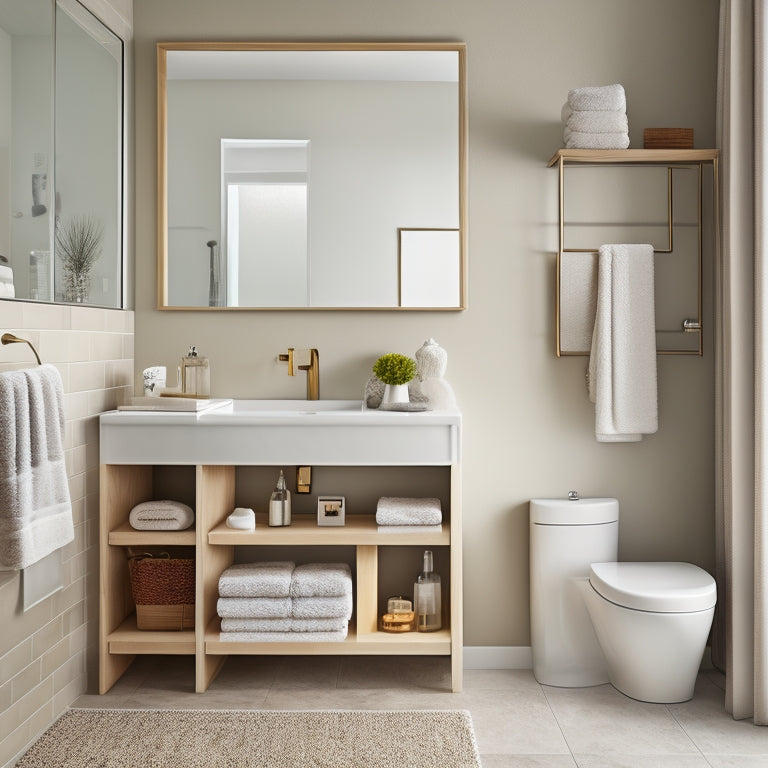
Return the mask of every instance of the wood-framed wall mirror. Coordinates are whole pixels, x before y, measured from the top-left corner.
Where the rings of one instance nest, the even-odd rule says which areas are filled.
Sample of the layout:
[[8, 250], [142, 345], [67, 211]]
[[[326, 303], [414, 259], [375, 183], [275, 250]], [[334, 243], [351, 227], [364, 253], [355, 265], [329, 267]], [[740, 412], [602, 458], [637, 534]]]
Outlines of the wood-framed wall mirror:
[[158, 308], [163, 309], [296, 309], [459, 310], [467, 307], [467, 176], [466, 51], [464, 43], [280, 43], [158, 42]]

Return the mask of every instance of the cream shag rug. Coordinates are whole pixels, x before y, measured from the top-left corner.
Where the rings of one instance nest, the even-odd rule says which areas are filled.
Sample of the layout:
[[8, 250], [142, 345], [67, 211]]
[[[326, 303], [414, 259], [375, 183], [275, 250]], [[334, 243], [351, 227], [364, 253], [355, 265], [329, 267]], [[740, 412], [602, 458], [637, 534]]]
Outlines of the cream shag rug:
[[71, 709], [49, 728], [18, 762], [16, 768], [391, 768], [481, 768], [469, 712], [457, 711], [314, 711], [292, 712], [228, 710], [117, 710]]

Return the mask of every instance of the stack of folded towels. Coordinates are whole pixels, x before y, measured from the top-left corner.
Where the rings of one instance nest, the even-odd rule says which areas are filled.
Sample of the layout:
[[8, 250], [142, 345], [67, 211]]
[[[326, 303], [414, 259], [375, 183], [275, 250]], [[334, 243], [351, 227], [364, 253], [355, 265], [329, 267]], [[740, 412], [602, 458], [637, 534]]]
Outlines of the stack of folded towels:
[[394, 533], [439, 532], [442, 528], [442, 516], [440, 499], [434, 498], [381, 497], [377, 504], [376, 518], [379, 532], [386, 533]]
[[623, 86], [617, 84], [608, 86], [576, 88], [568, 92], [568, 100], [562, 109], [561, 115], [564, 125], [564, 140], [566, 148], [601, 149], [625, 149], [629, 147], [628, 123], [626, 112], [626, 100]]
[[258, 562], [233, 565], [223, 572], [219, 580], [219, 597], [217, 611], [222, 620], [220, 637], [221, 641], [266, 642], [325, 642], [342, 641], [346, 638], [353, 608], [351, 569], [346, 563], [321, 563], [296, 566], [293, 562]]

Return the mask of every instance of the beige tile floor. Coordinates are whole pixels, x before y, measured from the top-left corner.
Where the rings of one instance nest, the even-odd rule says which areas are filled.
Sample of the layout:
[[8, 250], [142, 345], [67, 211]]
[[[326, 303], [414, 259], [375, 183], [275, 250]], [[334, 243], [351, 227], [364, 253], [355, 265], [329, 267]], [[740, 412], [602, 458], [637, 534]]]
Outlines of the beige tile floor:
[[701, 673], [693, 700], [675, 705], [646, 704], [629, 699], [608, 685], [584, 689], [565, 689], [539, 685], [529, 670], [466, 670], [463, 694], [451, 694], [448, 659], [427, 657], [230, 657], [206, 694], [194, 694], [194, 663], [192, 657], [139, 657], [107, 695], [83, 695], [72, 705], [77, 707], [278, 709], [465, 709], [471, 713], [484, 768], [768, 768], [768, 728], [755, 727], [750, 721], [734, 721], [724, 710], [723, 677], [717, 672]]

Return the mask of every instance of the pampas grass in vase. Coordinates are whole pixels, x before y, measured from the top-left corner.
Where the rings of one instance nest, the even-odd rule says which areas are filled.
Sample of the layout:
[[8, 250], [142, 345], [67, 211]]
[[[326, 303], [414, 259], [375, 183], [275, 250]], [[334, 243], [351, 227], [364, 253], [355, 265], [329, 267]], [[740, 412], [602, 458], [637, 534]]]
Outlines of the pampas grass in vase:
[[58, 221], [56, 229], [56, 244], [65, 275], [65, 301], [79, 303], [86, 302], [89, 294], [92, 268], [101, 255], [101, 245], [103, 230], [101, 223], [90, 215], [74, 216], [66, 222]]

